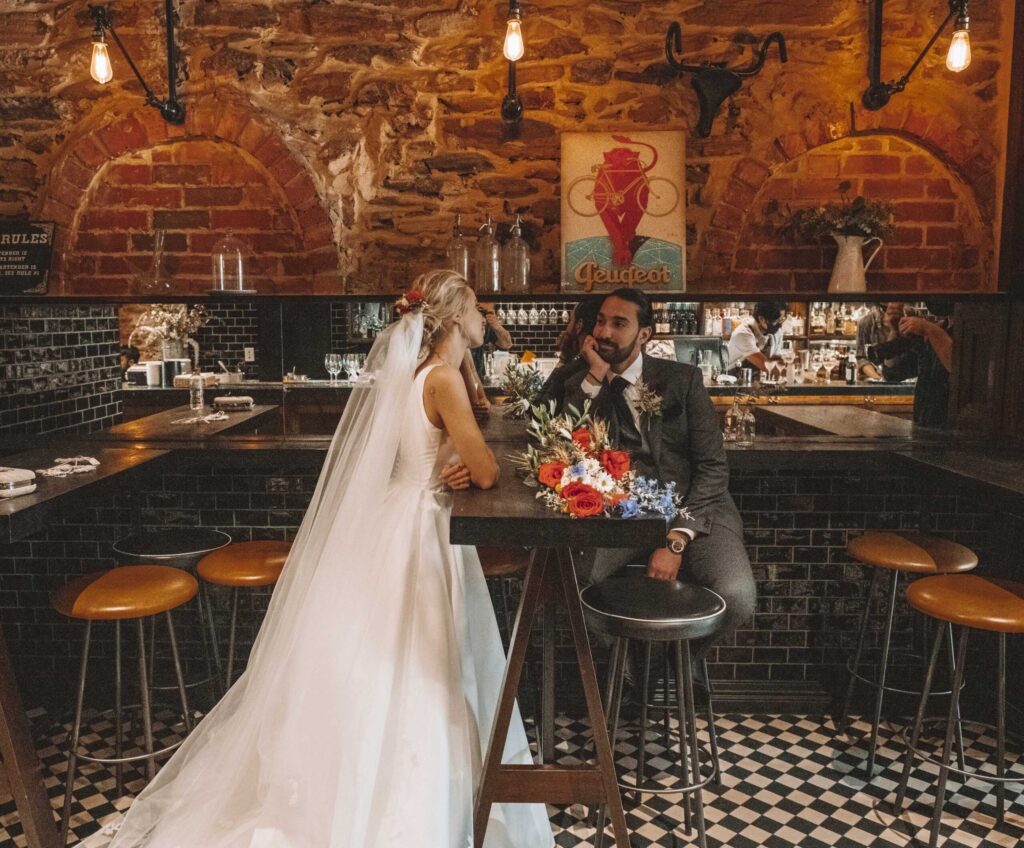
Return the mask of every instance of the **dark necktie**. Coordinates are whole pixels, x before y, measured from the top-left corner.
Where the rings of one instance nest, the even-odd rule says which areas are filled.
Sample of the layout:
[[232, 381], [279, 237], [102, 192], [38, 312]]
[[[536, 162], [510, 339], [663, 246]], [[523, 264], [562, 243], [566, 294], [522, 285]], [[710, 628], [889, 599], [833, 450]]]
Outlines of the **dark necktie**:
[[624, 378], [617, 375], [611, 382], [608, 389], [612, 408], [613, 438], [618, 444], [620, 448], [629, 449], [639, 449], [642, 444], [642, 437], [634, 421], [633, 415], [624, 393], [631, 384]]

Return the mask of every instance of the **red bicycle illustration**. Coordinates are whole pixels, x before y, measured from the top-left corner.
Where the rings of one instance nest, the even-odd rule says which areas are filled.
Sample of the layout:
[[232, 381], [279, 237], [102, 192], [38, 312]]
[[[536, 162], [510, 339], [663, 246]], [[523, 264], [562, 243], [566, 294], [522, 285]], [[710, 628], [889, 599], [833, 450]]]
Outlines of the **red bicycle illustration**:
[[591, 167], [592, 174], [573, 179], [566, 188], [568, 204], [573, 211], [582, 217], [600, 216], [614, 246], [614, 262], [621, 265], [627, 264], [633, 259], [630, 247], [640, 220], [646, 215], [663, 218], [676, 210], [679, 204], [679, 190], [671, 180], [663, 177], [650, 177], [649, 173], [657, 162], [658, 154], [655, 146], [642, 142], [636, 142], [625, 136], [612, 135], [615, 142], [648, 148], [654, 156], [649, 163], [644, 163], [638, 151], [625, 147], [616, 147], [604, 152], [602, 162]]

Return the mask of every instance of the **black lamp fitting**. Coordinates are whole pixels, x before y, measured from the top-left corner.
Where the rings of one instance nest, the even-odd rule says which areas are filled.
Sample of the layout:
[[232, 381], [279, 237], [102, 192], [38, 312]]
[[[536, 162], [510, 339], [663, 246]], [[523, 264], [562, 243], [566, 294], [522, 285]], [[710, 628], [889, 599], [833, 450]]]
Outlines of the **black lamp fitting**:
[[180, 125], [185, 121], [185, 107], [178, 99], [176, 89], [177, 59], [177, 48], [174, 36], [174, 0], [165, 0], [165, 24], [167, 59], [168, 94], [167, 100], [159, 100], [145, 81], [120, 39], [113, 25], [111, 13], [108, 7], [89, 5], [88, 12], [94, 24], [93, 41], [106, 41], [105, 35], [108, 31], [116, 45], [144, 90], [147, 104], [157, 109], [168, 123]]
[[862, 96], [862, 105], [870, 111], [877, 111], [886, 106], [893, 95], [904, 90], [912, 75], [951, 21], [955, 19], [957, 23], [955, 29], [969, 29], [968, 0], [949, 0], [949, 12], [925, 46], [904, 75], [894, 81], [886, 82], [881, 81], [881, 64], [882, 58], [884, 17], [883, 12], [883, 0], [873, 0], [872, 13], [869, 23], [869, 66], [868, 70], [869, 84]]

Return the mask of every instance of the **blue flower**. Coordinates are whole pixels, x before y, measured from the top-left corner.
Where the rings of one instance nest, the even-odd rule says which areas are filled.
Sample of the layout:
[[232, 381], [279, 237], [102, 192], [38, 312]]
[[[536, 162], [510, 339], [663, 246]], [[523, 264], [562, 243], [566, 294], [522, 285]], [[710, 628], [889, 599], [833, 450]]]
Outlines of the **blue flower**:
[[570, 466], [568, 470], [572, 476], [577, 477], [582, 477], [585, 473], [585, 469], [583, 463], [577, 463]]
[[668, 517], [674, 515], [675, 511], [675, 506], [674, 499], [671, 494], [662, 494], [658, 500], [657, 511]]
[[620, 517], [626, 519], [636, 517], [639, 513], [639, 505], [635, 499], [627, 498], [618, 502], [616, 508]]

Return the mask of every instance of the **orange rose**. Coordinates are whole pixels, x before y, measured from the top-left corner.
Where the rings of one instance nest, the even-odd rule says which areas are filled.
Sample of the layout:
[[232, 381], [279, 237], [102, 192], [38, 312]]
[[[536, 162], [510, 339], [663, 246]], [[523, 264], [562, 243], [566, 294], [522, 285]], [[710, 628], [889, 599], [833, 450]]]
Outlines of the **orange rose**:
[[598, 515], [602, 513], [604, 509], [603, 499], [600, 493], [586, 486], [590, 491], [580, 493], [568, 500], [567, 510], [571, 516], [578, 517], [584, 517]]
[[601, 462], [603, 467], [613, 478], [617, 480], [630, 470], [630, 458], [628, 453], [624, 451], [607, 450], [602, 452], [601, 457]]
[[555, 488], [560, 482], [567, 464], [556, 462], [549, 462], [540, 464], [538, 471], [538, 481], [549, 488]]
[[572, 481], [561, 489], [560, 494], [563, 498], [568, 499], [572, 498], [580, 494], [586, 494], [593, 493], [598, 494], [595, 489], [588, 485], [578, 481]]
[[589, 430], [585, 427], [581, 427], [572, 432], [572, 440], [584, 450], [589, 450], [591, 443], [591, 435]]

